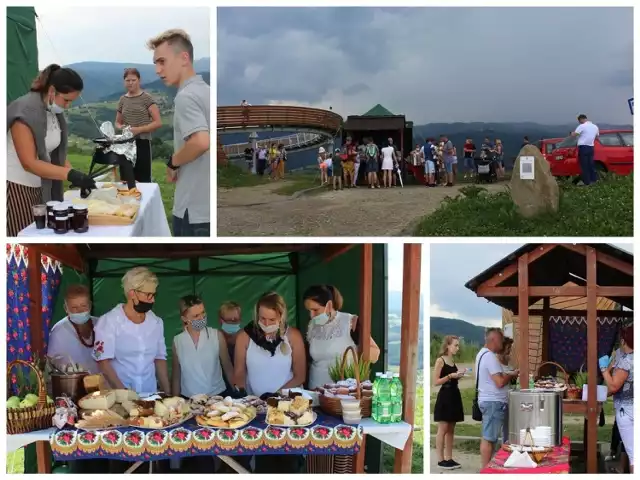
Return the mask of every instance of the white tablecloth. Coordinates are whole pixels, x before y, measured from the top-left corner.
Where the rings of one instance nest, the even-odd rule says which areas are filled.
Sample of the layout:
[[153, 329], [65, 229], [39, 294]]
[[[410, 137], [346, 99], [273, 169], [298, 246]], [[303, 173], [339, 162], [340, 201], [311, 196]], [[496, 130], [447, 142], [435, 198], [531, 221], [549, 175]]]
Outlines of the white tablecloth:
[[[154, 183], [138, 183], [137, 187], [142, 195], [140, 208], [134, 224], [126, 226], [90, 226], [89, 231], [82, 234], [78, 234], [72, 231], [64, 235], [57, 235], [52, 230], [47, 228], [39, 230], [35, 227], [35, 222], [20, 232], [17, 237], [52, 237], [59, 241], [71, 237], [85, 238], [90, 236], [95, 237], [167, 237], [171, 235], [158, 184]], [[65, 200], [80, 196], [78, 190], [65, 192]]]
[[23, 434], [7, 435], [7, 453], [13, 452], [32, 443], [43, 441], [49, 442], [51, 435], [57, 430], [53, 427], [49, 429], [26, 433]]
[[371, 418], [363, 418], [360, 423], [363, 429], [364, 434], [370, 435], [387, 444], [397, 449], [401, 450], [405, 448], [405, 445], [412, 431], [412, 426], [405, 422], [401, 422], [389, 424], [381, 424], [376, 422]]

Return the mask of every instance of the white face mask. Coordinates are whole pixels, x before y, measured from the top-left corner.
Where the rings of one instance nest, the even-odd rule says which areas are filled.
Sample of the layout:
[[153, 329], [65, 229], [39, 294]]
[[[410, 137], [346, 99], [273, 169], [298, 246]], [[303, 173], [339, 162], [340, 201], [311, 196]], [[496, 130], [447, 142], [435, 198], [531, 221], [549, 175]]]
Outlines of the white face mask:
[[322, 326], [327, 324], [331, 318], [329, 314], [325, 308], [325, 312], [322, 313], [312, 318], [312, 323], [317, 324], [315, 325]]
[[52, 113], [57, 115], [60, 114], [64, 113], [64, 109], [65, 108], [61, 107], [52, 100], [47, 106], [47, 109]]
[[259, 321], [259, 325], [263, 332], [267, 334], [271, 334], [276, 333], [279, 329], [279, 325], [272, 325], [268, 326], [263, 324]]

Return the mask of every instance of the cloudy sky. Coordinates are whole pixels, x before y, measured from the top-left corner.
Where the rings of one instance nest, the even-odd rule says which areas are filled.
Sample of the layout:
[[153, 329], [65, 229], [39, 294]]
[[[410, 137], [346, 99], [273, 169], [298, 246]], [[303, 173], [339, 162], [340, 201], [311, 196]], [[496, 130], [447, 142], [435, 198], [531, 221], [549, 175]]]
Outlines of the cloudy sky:
[[39, 64], [42, 69], [51, 63], [68, 64], [85, 61], [140, 63], [152, 64], [152, 54], [146, 47], [146, 40], [168, 29], [180, 28], [188, 32], [194, 45], [194, 54], [197, 59], [210, 56], [210, 9], [205, 7], [166, 8], [160, 7], [71, 7], [55, 5], [52, 1], [50, 6], [37, 7], [36, 11], [39, 18], [37, 25], [39, 58]]
[[633, 10], [629, 8], [431, 8], [218, 8], [218, 105], [234, 105], [246, 98], [254, 105], [268, 103], [304, 104], [333, 109], [344, 115], [364, 113], [379, 102], [394, 113], [402, 113], [418, 124], [434, 122], [503, 121], [532, 121], [551, 124], [572, 123], [578, 113], [585, 112], [597, 122], [631, 123], [627, 100], [633, 94]]
[[[431, 244], [430, 316], [436, 316], [461, 319], [483, 327], [501, 325], [501, 308], [477, 296], [463, 285], [474, 277], [523, 245], [524, 244]], [[633, 253], [633, 244], [613, 244], [619, 248]]]
[[[396, 242], [388, 245], [387, 254], [388, 291], [403, 291], [403, 255], [404, 249], [402, 244]], [[428, 281], [428, 257], [429, 253], [427, 248], [423, 245], [421, 268], [421, 294], [423, 297], [424, 305], [428, 305], [429, 294]]]

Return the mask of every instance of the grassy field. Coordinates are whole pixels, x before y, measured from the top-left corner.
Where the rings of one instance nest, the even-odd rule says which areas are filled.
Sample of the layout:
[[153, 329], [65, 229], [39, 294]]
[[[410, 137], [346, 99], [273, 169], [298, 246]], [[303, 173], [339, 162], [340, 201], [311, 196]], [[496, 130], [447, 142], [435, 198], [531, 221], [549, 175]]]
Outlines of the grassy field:
[[[265, 185], [273, 182], [266, 173], [264, 177], [253, 174], [246, 169], [232, 164], [222, 166], [218, 166], [217, 173], [218, 188], [227, 188], [225, 189], [244, 187], [250, 187], [260, 185]], [[290, 196], [300, 191], [319, 186], [319, 178], [316, 171], [302, 170], [304, 171], [288, 172], [283, 180], [277, 181], [280, 186], [274, 190], [275, 194]]]
[[633, 175], [625, 176], [606, 175], [599, 183], [588, 187], [577, 186], [567, 181], [560, 181], [560, 205], [558, 213], [542, 215], [532, 219], [521, 218], [508, 192], [491, 195], [484, 188], [474, 185], [465, 186], [462, 190], [463, 195], [448, 199], [432, 214], [422, 219], [415, 231], [415, 236], [602, 236], [633, 236]]
[[[412, 467], [412, 473], [424, 473], [424, 468], [423, 462], [424, 458], [424, 437], [425, 433], [424, 430], [419, 432], [414, 433], [413, 444]], [[15, 452], [7, 454], [7, 473], [19, 474], [23, 473], [24, 457], [23, 449], [20, 449]], [[419, 387], [417, 391], [415, 419], [415, 425], [424, 425], [424, 387]], [[395, 449], [387, 445], [383, 445], [383, 460], [382, 465], [383, 473], [392, 473], [395, 456]]]
[[[153, 181], [159, 184], [162, 199], [170, 227], [172, 224], [172, 218], [171, 214], [173, 206], [173, 201], [175, 188], [174, 184], [167, 183], [166, 178], [166, 165], [159, 161], [154, 161], [152, 164], [152, 177]], [[88, 173], [91, 162], [91, 156], [73, 154], [69, 154], [68, 158], [73, 167], [83, 172]], [[65, 184], [65, 190], [69, 188], [69, 184]]]

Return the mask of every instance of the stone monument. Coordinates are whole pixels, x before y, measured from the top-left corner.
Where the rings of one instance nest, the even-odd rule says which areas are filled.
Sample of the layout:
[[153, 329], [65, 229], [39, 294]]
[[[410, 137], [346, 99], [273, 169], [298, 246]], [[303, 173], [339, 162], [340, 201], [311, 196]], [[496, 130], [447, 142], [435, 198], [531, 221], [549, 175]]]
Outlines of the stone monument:
[[[545, 212], [557, 212], [559, 205], [559, 188], [556, 180], [552, 174], [548, 162], [537, 147], [533, 145], [525, 145], [520, 151], [515, 162], [510, 183], [511, 196], [520, 214], [527, 219]], [[533, 179], [529, 179], [531, 175], [521, 174], [521, 157], [533, 157]]]

